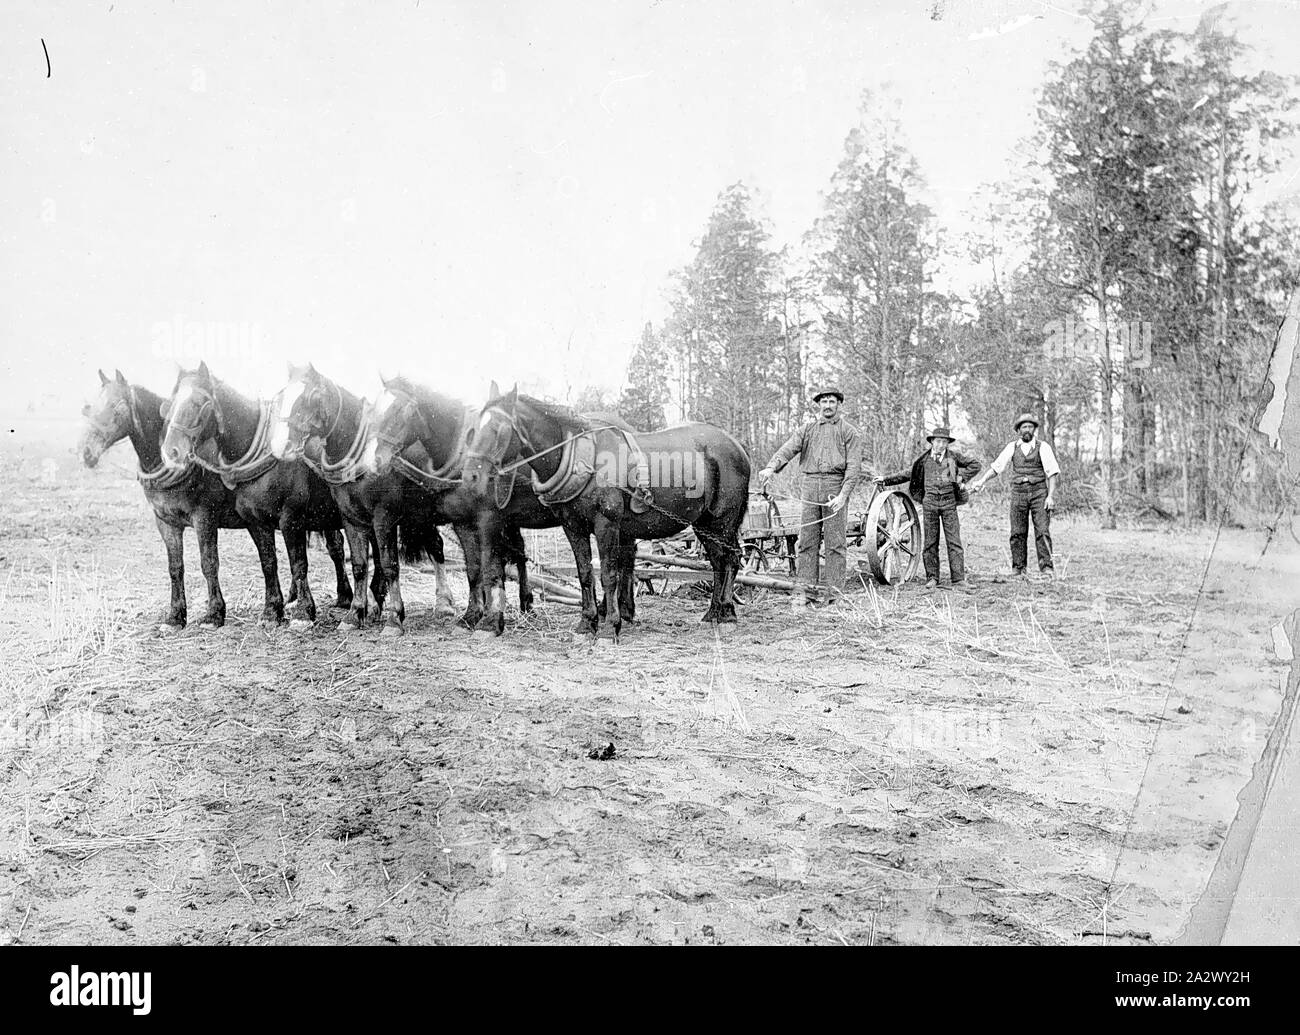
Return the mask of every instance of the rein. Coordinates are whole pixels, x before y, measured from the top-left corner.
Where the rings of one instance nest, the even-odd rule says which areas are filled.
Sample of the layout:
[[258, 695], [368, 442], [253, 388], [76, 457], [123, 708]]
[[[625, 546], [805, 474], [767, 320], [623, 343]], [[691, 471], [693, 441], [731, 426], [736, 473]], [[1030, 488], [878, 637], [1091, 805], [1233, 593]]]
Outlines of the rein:
[[[407, 459], [397, 447], [402, 444], [400, 440], [380, 434], [375, 435], [378, 439], [393, 448], [393, 467], [404, 477], [430, 492], [442, 492], [454, 489], [464, 481], [460, 476], [465, 460], [469, 453], [465, 439], [465, 429], [478, 418], [472, 407], [465, 407], [452, 435], [453, 446], [447, 460], [438, 468], [429, 470]], [[412, 396], [389, 389], [393, 394], [402, 396], [403, 413], [420, 405]]]

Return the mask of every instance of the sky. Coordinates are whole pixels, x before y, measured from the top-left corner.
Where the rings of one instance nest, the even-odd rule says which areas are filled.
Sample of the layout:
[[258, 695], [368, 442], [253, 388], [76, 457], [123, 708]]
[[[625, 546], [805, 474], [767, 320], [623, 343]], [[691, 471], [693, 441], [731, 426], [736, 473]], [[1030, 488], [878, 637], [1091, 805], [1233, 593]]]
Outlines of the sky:
[[[644, 322], [663, 319], [670, 271], [689, 262], [719, 191], [738, 180], [754, 189], [777, 246], [796, 243], [815, 219], [865, 88], [896, 97], [908, 142], [929, 184], [928, 200], [948, 234], [965, 229], [975, 190], [1014, 171], [1045, 67], [1088, 39], [1088, 25], [1071, 0], [891, 0], [884, 2], [453, 3], [417, 0], [351, 6], [332, 3], [6, 3], [0, 14], [0, 275], [0, 409], [75, 414], [97, 389], [96, 367], [164, 392], [201, 354], [215, 373], [251, 394], [271, 394], [286, 381], [286, 361], [313, 361], [319, 370], [372, 397], [382, 374], [404, 373], [471, 402], [483, 398], [492, 379], [563, 399], [589, 384], [616, 390]], [[1220, 4], [1268, 67], [1300, 72], [1300, 1]], [[1174, 0], [1156, 4], [1150, 17], [1189, 30], [1212, 4]]]

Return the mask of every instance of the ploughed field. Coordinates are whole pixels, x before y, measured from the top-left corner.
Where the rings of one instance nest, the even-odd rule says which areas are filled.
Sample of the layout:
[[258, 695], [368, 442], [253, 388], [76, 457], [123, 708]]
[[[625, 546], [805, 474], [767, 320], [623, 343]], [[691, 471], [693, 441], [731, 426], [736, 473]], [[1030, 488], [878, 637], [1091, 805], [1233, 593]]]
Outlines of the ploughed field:
[[[1161, 942], [1175, 937], [1204, 885], [1277, 710], [1284, 667], [1270, 645], [1300, 563], [1294, 540], [1246, 531], [1097, 530], [1092, 519], [1057, 520], [1058, 582], [1006, 583], [1005, 497], [986, 495], [962, 510], [974, 594], [860, 588], [842, 609], [793, 614], [779, 593], [742, 608], [740, 626], [719, 636], [697, 621], [707, 602], [686, 596], [638, 597], [638, 622], [617, 647], [573, 641], [574, 611], [554, 601], [521, 618], [512, 599], [506, 636], [485, 644], [433, 615], [433, 576], [406, 571], [407, 636], [381, 639], [375, 626], [344, 639], [326, 606], [312, 631], [261, 630], [261, 575], [246, 533], [222, 532], [222, 578], [230, 616], [224, 630], [158, 634], [168, 594], [164, 551], [142, 496], [121, 463], [86, 473], [67, 460], [55, 474], [4, 466], [0, 515], [0, 943], [674, 942], [1017, 943]], [[190, 616], [200, 616], [206, 598], [192, 532], [186, 540]], [[320, 606], [333, 600], [329, 558], [312, 548], [312, 581]]]

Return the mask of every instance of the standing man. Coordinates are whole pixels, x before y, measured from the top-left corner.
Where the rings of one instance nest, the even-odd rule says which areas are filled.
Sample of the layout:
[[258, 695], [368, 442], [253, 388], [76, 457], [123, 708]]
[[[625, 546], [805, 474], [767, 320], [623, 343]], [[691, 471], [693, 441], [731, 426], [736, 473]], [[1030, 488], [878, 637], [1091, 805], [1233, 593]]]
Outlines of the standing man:
[[978, 459], [969, 458], [950, 448], [953, 440], [948, 427], [936, 427], [927, 438], [930, 449], [915, 460], [910, 470], [875, 478], [879, 486], [909, 482], [909, 493], [914, 501], [922, 505], [924, 530], [924, 562], [927, 591], [937, 589], [940, 569], [939, 550], [939, 534], [941, 525], [947, 550], [952, 588], [960, 592], [967, 591], [964, 564], [964, 549], [961, 539], [958, 506], [967, 502], [965, 483], [982, 469]]
[[820, 546], [825, 543], [825, 584], [829, 593], [828, 603], [834, 603], [843, 592], [847, 551], [845, 506], [861, 476], [861, 441], [859, 431], [839, 414], [844, 395], [838, 388], [827, 388], [814, 395], [813, 400], [821, 415], [806, 424], [792, 435], [759, 473], [759, 484], [764, 490], [772, 475], [799, 454], [803, 478], [803, 503], [793, 606], [800, 608], [811, 606], [814, 599], [811, 587], [818, 583], [818, 556]]
[[999, 475], [1010, 463], [1012, 489], [1010, 505], [1010, 546], [1013, 575], [1026, 579], [1028, 519], [1032, 515], [1038, 564], [1043, 578], [1054, 578], [1049, 516], [1055, 505], [1054, 494], [1059, 474], [1059, 466], [1050, 443], [1037, 439], [1036, 433], [1039, 423], [1031, 413], [1022, 413], [1014, 423], [1018, 438], [1007, 445], [985, 474], [971, 485], [971, 492], [979, 492], [990, 478]]

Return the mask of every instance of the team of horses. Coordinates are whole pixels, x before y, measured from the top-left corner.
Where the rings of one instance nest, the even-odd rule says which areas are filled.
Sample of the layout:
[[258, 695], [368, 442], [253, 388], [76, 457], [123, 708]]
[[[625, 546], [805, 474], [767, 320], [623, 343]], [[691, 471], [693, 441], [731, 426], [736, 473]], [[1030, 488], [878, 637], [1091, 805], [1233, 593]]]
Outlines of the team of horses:
[[[180, 373], [168, 398], [100, 370], [100, 394], [86, 409], [81, 451], [85, 466], [94, 467], [108, 448], [128, 438], [138, 457], [137, 476], [166, 546], [172, 598], [161, 631], [174, 632], [188, 624], [182, 532], [194, 528], [209, 599], [200, 627], [219, 628], [227, 615], [219, 580], [218, 529], [245, 528], [256, 546], [266, 586], [261, 624], [306, 628], [318, 617], [308, 578], [308, 537], [322, 535], [335, 568], [341, 632], [377, 623], [385, 636], [401, 634], [405, 619], [400, 564], [432, 560], [437, 578], [435, 615], [455, 615], [440, 528], [450, 526], [462, 550], [469, 593], [458, 624], [485, 638], [504, 631], [506, 567], [517, 569], [521, 613], [532, 607], [522, 529], [562, 528], [573, 550], [583, 603], [575, 634], [618, 639], [624, 622], [635, 620], [634, 561], [637, 541], [670, 537], [690, 526], [707, 554], [715, 577], [705, 623], [735, 623], [734, 580], [741, 557], [739, 532], [748, 504], [750, 462], [743, 446], [723, 430], [697, 421], [643, 434], [613, 414], [585, 414], [493, 384], [488, 400], [477, 408], [403, 377], [385, 379], [379, 397], [369, 402], [309, 366], [290, 366], [288, 383], [270, 402], [249, 399], [201, 365]], [[291, 574], [288, 601], [280, 591], [275, 531], [283, 536]], [[601, 594], [596, 593], [591, 546], [594, 535], [601, 560]], [[347, 539], [351, 580], [345, 567], [343, 539]]]

